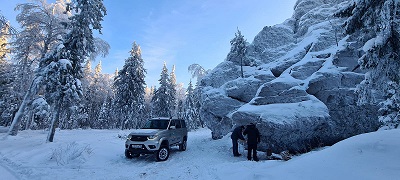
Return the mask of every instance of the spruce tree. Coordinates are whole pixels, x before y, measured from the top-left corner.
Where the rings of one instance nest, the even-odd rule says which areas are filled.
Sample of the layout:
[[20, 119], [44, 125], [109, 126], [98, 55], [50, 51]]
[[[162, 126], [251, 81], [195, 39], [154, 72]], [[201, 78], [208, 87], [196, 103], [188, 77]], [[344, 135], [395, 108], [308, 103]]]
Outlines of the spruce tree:
[[145, 89], [146, 85], [144, 80], [146, 71], [144, 68], [144, 62], [141, 56], [141, 50], [139, 44], [138, 46], [135, 41], [130, 52], [130, 57], [125, 60], [125, 64], [122, 69], [118, 73], [118, 75], [115, 79], [114, 86], [115, 90], [114, 107], [114, 111], [116, 116], [119, 120], [119, 125], [121, 129], [130, 128], [139, 128], [141, 125], [141, 117], [144, 113], [145, 105]]
[[184, 106], [185, 108], [184, 112], [185, 116], [184, 116], [187, 123], [189, 129], [196, 129], [199, 127], [198, 116], [195, 103], [195, 96], [193, 86], [191, 81], [190, 80], [187, 90], [187, 95], [186, 97]]
[[238, 29], [236, 34], [235, 32], [235, 38], [234, 38], [230, 41], [231, 47], [231, 49], [226, 60], [234, 62], [239, 64], [241, 68], [241, 77], [243, 78], [244, 76], [243, 69], [245, 57], [246, 50], [247, 48], [246, 43], [247, 43], [243, 35], [242, 35], [240, 30]]
[[16, 74], [13, 70], [15, 67], [9, 61], [7, 57], [10, 51], [7, 46], [8, 44], [8, 40], [9, 36], [8, 31], [8, 25], [4, 25], [0, 32], [0, 125], [5, 126], [9, 126], [12, 120], [13, 115], [17, 108], [18, 101], [18, 97], [14, 89], [15, 89], [14, 84], [15, 84]]
[[152, 99], [152, 117], [171, 117], [172, 115], [173, 110], [170, 108], [173, 107], [173, 98], [171, 94], [171, 86], [170, 79], [166, 65], [166, 63], [164, 63], [163, 67], [159, 81], [160, 87], [156, 90]]
[[343, 17], [349, 16], [345, 25], [346, 33], [352, 35], [357, 38], [357, 41], [362, 43], [365, 54], [359, 59], [360, 66], [367, 71], [364, 81], [359, 85], [357, 91], [359, 95], [359, 104], [370, 103], [379, 103], [380, 107], [379, 113], [379, 120], [384, 123], [384, 126], [388, 128], [397, 128], [400, 122], [400, 75], [399, 71], [400, 67], [400, 57], [398, 53], [400, 50], [400, 2], [396, 0], [383, 0], [381, 1], [367, 0], [355, 1], [336, 15]]
[[174, 118], [177, 114], [177, 105], [178, 101], [177, 96], [177, 87], [175, 71], [175, 65], [173, 65], [172, 68], [170, 75], [170, 94], [172, 99], [171, 100], [172, 103], [170, 108], [172, 112], [171, 111], [171, 116], [174, 116]]

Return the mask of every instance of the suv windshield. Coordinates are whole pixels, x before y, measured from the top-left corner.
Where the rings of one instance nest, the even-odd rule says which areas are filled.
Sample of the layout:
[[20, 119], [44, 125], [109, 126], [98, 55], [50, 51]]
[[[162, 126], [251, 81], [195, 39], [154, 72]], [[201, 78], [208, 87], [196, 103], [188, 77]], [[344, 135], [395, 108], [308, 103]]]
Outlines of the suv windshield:
[[143, 128], [144, 129], [167, 129], [169, 121], [170, 120], [149, 120], [149, 122], [148, 120]]

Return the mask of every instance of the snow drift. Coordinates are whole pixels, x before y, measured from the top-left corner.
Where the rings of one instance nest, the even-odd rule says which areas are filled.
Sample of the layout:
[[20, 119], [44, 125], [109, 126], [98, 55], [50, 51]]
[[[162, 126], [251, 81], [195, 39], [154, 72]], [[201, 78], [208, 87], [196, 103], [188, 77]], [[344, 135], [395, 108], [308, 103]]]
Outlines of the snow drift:
[[[293, 180], [305, 179], [310, 180], [322, 180], [352, 179], [375, 180], [381, 179], [390, 180], [399, 179], [400, 175], [400, 156], [396, 156], [400, 147], [400, 130], [381, 131], [360, 135], [347, 139], [329, 147], [298, 156], [294, 156], [290, 161], [284, 161], [266, 160], [264, 153], [259, 152], [260, 162], [248, 161], [246, 157], [233, 157], [230, 138], [229, 134], [218, 140], [212, 140], [209, 135], [210, 129], [201, 129], [194, 132], [189, 132], [188, 149], [183, 152], [173, 149], [170, 158], [163, 162], [154, 162], [154, 156], [149, 155], [127, 160], [124, 156], [124, 145], [125, 139], [119, 137], [129, 134], [129, 130], [122, 131], [116, 130], [64, 130], [58, 131], [54, 143], [45, 143], [47, 133], [41, 130], [33, 130], [22, 131], [16, 136], [11, 136], [6, 139], [2, 139], [5, 133], [0, 133], [0, 168], [1, 178], [9, 180], [18, 179], [39, 180], [68, 179], [219, 179], [223, 180], [248, 179]], [[240, 146], [241, 153], [246, 154], [245, 150]], [[63, 155], [56, 153], [63, 151]]]

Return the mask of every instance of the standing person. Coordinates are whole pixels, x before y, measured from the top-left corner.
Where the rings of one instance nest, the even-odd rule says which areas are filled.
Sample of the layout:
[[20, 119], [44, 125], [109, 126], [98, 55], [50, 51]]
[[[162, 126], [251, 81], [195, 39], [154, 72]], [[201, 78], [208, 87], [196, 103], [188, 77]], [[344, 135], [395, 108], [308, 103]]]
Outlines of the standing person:
[[246, 135], [247, 135], [248, 155], [247, 156], [248, 160], [251, 160], [252, 158], [251, 153], [253, 153], [253, 160], [255, 161], [259, 161], [258, 157], [257, 156], [257, 145], [260, 141], [260, 135], [259, 131], [254, 123], [249, 123], [251, 124], [246, 126], [248, 127], [245, 129], [243, 134]]
[[238, 142], [239, 138], [241, 140], [245, 140], [242, 133], [243, 133], [244, 128], [245, 129], [243, 125], [241, 126], [239, 126], [234, 129], [231, 135], [232, 142], [233, 146], [233, 154], [236, 158], [237, 157], [241, 156], [241, 154], [239, 154], [238, 149]]

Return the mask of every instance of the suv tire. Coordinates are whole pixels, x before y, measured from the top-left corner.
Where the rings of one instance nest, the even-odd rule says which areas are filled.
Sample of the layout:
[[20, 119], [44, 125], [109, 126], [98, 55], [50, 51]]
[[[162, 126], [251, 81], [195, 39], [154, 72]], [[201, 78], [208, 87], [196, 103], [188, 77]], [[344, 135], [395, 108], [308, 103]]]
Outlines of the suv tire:
[[187, 142], [186, 137], [180, 145], [179, 143], [179, 150], [181, 151], [185, 151], [187, 146]]
[[129, 159], [132, 159], [133, 157], [131, 153], [127, 150], [125, 150], [125, 157]]
[[156, 160], [159, 161], [164, 161], [168, 159], [170, 151], [169, 150], [168, 146], [163, 146], [157, 151], [156, 152]]

